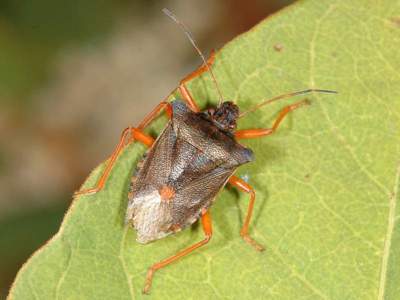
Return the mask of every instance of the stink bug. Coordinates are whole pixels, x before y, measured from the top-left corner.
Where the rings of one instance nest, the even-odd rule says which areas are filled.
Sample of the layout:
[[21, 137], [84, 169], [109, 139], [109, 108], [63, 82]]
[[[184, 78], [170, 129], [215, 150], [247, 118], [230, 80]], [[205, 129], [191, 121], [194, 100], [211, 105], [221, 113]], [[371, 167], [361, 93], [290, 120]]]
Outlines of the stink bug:
[[[264, 101], [241, 114], [237, 105], [230, 101], [223, 101], [219, 87], [211, 69], [215, 56], [213, 51], [207, 62], [186, 28], [169, 10], [164, 9], [165, 13], [181, 26], [183, 30], [203, 61], [201, 66], [182, 80], [178, 88], [183, 99], [170, 102], [163, 101], [152, 110], [136, 128], [126, 128], [123, 132], [121, 138], [96, 186], [90, 189], [78, 191], [75, 195], [96, 193], [104, 187], [108, 177], [121, 151], [127, 143], [138, 141], [149, 147], [145, 156], [137, 167], [136, 173], [130, 183], [126, 216], [126, 222], [132, 224], [137, 232], [137, 242], [145, 244], [182, 230], [201, 218], [202, 225], [205, 235], [203, 240], [150, 267], [147, 274], [143, 291], [146, 294], [150, 289], [154, 272], [166, 266], [209, 242], [212, 235], [210, 208], [220, 190], [228, 183], [249, 194], [250, 198], [247, 213], [240, 234], [243, 240], [260, 252], [263, 247], [250, 237], [248, 231], [255, 201], [255, 191], [246, 181], [233, 175], [238, 166], [253, 161], [253, 152], [240, 144], [236, 140], [267, 136], [273, 134], [288, 113], [309, 103], [306, 99], [283, 108], [271, 128], [236, 130], [236, 121], [248, 113], [274, 101], [313, 92], [336, 93], [335, 91], [316, 89], [308, 89], [278, 96]], [[206, 71], [210, 73], [221, 97], [218, 107], [201, 111], [186, 86], [187, 82]], [[164, 110], [170, 119], [156, 141], [142, 130]]]

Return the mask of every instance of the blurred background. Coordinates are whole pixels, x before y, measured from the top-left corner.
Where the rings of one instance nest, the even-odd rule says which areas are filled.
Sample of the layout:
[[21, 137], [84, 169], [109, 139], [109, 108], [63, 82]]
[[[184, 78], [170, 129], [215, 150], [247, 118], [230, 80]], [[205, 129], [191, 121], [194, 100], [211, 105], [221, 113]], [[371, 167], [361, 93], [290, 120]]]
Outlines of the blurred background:
[[137, 124], [149, 110], [173, 90], [181, 79], [201, 63], [199, 58], [180, 29], [160, 11], [166, 6], [188, 25], [200, 46], [207, 55], [212, 48], [220, 48], [235, 36], [249, 29], [267, 16], [292, 2], [288, 0], [206, 0], [202, 1], [180, 0], [157, 1], [153, 0], [98, 0], [94, 1], [76, 0], [65, 1], [57, 0], [0, 0], [0, 9], [0, 299], [4, 299], [17, 271], [30, 254], [47, 240], [56, 232], [75, 191], [95, 166], [110, 154], [118, 140], [121, 130], [127, 126]]

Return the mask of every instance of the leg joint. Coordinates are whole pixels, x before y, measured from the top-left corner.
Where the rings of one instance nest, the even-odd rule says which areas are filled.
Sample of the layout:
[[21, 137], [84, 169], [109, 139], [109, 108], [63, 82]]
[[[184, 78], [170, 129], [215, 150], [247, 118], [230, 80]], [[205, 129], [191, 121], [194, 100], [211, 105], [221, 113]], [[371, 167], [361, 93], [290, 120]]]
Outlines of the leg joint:
[[211, 239], [212, 235], [210, 233], [208, 236], [207, 234], [203, 241], [204, 244], [208, 243]]
[[253, 198], [255, 198], [256, 194], [253, 188], [252, 187], [249, 191], [250, 196]]

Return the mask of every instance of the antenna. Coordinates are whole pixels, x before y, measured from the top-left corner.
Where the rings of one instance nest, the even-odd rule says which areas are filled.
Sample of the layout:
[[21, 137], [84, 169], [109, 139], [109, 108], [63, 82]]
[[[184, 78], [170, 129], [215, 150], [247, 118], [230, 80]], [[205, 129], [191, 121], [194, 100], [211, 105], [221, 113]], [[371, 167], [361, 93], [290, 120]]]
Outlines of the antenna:
[[302, 95], [315, 92], [318, 93], [336, 94], [338, 93], [337, 91], [320, 89], [307, 89], [305, 90], [297, 91], [281, 95], [265, 100], [246, 111], [241, 113], [238, 118], [240, 118], [246, 115], [247, 113], [252, 112], [256, 110], [265, 105], [275, 101], [288, 98], [299, 95]]
[[211, 75], [216, 87], [218, 93], [220, 98], [219, 105], [221, 105], [223, 101], [223, 97], [215, 77], [203, 54], [197, 45], [192, 35], [184, 23], [179, 20], [171, 11], [166, 8], [163, 8], [162, 10], [164, 14], [165, 14], [169, 17], [176, 23], [180, 26], [182, 30], [185, 34], [189, 40], [200, 56], [204, 64], [207, 68]]

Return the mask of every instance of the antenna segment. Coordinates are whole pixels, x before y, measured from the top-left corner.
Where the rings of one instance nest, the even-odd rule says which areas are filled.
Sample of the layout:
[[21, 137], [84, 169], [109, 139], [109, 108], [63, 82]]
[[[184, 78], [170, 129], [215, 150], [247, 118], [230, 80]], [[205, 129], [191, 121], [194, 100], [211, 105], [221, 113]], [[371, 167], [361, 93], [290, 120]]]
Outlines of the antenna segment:
[[265, 100], [246, 111], [241, 113], [238, 118], [240, 118], [249, 113], [254, 111], [267, 104], [274, 102], [278, 100], [284, 99], [299, 95], [302, 95], [315, 92], [317, 93], [321, 93], [334, 94], [338, 93], [337, 91], [320, 89], [305, 89], [307, 90], [303, 90], [289, 93], [281, 95]]
[[179, 20], [173, 13], [166, 8], [163, 8], [162, 10], [164, 14], [165, 14], [181, 27], [182, 30], [185, 34], [189, 40], [200, 56], [204, 64], [207, 68], [211, 75], [215, 85], [220, 98], [219, 105], [221, 105], [223, 101], [223, 97], [215, 77], [203, 54], [197, 45], [192, 35], [184, 23]]

